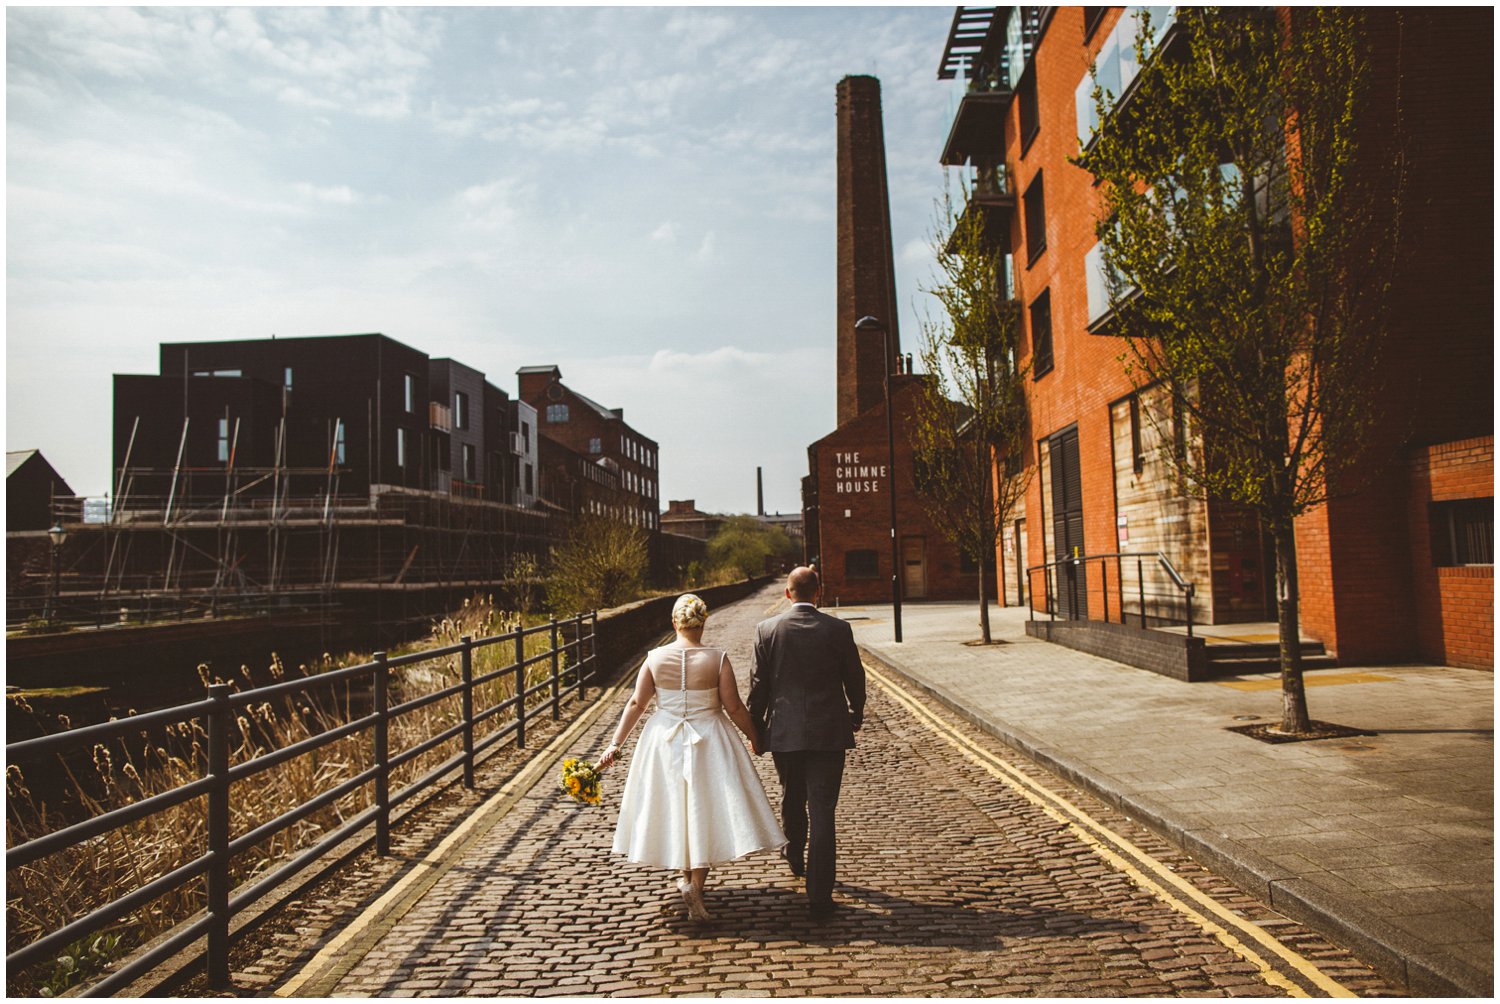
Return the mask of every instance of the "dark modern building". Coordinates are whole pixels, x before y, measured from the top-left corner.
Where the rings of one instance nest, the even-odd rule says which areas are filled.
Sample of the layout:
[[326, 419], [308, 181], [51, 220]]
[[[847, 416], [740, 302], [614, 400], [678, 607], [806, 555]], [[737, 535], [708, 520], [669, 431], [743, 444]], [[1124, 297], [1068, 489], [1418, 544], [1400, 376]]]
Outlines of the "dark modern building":
[[[329, 493], [359, 496], [378, 484], [525, 506], [533, 501], [535, 469], [534, 415], [474, 369], [450, 358], [430, 359], [420, 351], [381, 334], [348, 335], [162, 344], [159, 374], [114, 376], [114, 465], [119, 492], [127, 503], [132, 496], [204, 498], [235, 491], [257, 496], [277, 490], [271, 482], [251, 483], [265, 470], [297, 471], [300, 488], [309, 489], [321, 470]], [[128, 466], [133, 477], [121, 482], [119, 473]]]

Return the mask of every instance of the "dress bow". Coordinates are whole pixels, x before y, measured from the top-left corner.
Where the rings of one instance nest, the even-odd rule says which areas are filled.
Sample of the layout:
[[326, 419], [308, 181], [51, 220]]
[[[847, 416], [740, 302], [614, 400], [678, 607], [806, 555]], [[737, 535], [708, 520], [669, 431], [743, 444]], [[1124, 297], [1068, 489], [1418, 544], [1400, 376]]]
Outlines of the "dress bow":
[[675, 740], [681, 735], [686, 735], [687, 742], [683, 750], [682, 774], [685, 781], [691, 780], [691, 769], [693, 757], [693, 746], [701, 742], [703, 738], [699, 732], [695, 730], [686, 718], [678, 718], [666, 734], [665, 739], [670, 742]]

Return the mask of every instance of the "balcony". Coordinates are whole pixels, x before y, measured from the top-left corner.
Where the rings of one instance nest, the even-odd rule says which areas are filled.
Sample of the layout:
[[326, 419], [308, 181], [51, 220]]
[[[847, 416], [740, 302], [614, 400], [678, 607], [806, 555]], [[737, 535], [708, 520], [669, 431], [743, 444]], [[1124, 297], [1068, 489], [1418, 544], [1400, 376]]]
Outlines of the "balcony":
[[[1132, 99], [1141, 88], [1142, 71], [1150, 61], [1177, 58], [1183, 53], [1179, 43], [1184, 34], [1179, 27], [1176, 6], [1160, 7], [1127, 7], [1104, 42], [1088, 74], [1079, 83], [1075, 95], [1080, 147], [1086, 157], [1093, 147], [1100, 129], [1107, 124], [1114, 128], [1128, 127], [1126, 123], [1131, 117]], [[1096, 86], [1101, 89], [1106, 106], [1102, 117], [1093, 96]], [[1143, 45], [1139, 54], [1136, 47], [1138, 37]]]
[[944, 166], [960, 166], [968, 162], [983, 163], [996, 163], [1003, 158], [1005, 117], [1014, 94], [1009, 88], [997, 87], [993, 89], [970, 89], [962, 96], [940, 160]]
[[[1009, 250], [1011, 226], [1017, 203], [1008, 167], [1004, 165], [973, 168], [970, 176], [969, 195], [958, 226], [964, 226], [977, 217], [987, 247]], [[944, 250], [953, 254], [956, 249], [952, 236]]]

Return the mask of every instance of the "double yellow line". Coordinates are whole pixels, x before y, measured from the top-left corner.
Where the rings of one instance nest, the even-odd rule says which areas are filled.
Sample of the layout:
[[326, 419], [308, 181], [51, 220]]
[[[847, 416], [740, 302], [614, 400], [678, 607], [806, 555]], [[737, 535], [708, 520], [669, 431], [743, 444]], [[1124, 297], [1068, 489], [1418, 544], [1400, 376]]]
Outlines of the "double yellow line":
[[1052, 790], [1040, 784], [963, 735], [866, 663], [866, 670], [892, 699], [963, 755], [1063, 826], [1105, 861], [1257, 968], [1261, 979], [1295, 997], [1311, 997], [1308, 991], [1278, 970], [1266, 957], [1271, 955], [1319, 991], [1331, 997], [1357, 997], [1355, 993], [1322, 972], [1313, 962], [1293, 951], [1258, 926], [1238, 916], [1129, 840]]

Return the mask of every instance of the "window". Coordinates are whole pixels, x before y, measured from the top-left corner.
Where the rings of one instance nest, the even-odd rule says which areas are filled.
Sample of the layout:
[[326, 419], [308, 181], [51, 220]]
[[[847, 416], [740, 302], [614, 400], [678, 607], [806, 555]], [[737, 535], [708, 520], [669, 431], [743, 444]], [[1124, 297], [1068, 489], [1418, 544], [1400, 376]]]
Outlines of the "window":
[[1046, 247], [1045, 215], [1042, 173], [1039, 169], [1023, 197], [1025, 226], [1028, 255], [1028, 264], [1034, 264], [1037, 258]]
[[1129, 400], [1130, 439], [1133, 471], [1138, 475], [1142, 473], [1145, 460], [1142, 445], [1140, 418], [1140, 403], [1138, 394], [1132, 394]]
[[524, 467], [524, 490], [527, 495], [533, 494], [533, 470], [532, 465], [528, 463]]
[[1171, 392], [1171, 415], [1173, 439], [1173, 454], [1179, 466], [1184, 462], [1186, 455], [1186, 421], [1181, 392], [1178, 388], [1174, 387]]
[[1092, 325], [1110, 312], [1110, 292], [1102, 241], [1095, 243], [1085, 257], [1085, 274], [1088, 323]]
[[522, 440], [523, 450], [528, 453], [530, 452], [530, 427], [528, 422], [521, 422], [522, 436]]
[[565, 423], [569, 421], [569, 407], [565, 404], [549, 404], [546, 408], [545, 416], [547, 423]]
[[1493, 497], [1430, 503], [1429, 517], [1432, 533], [1432, 552], [1434, 566], [1493, 565]]
[[334, 446], [335, 460], [335, 464], [345, 464], [345, 449], [346, 431], [343, 423], [340, 421], [335, 424], [335, 442]]
[[406, 430], [402, 428], [397, 428], [396, 433], [396, 463], [399, 468], [405, 468], [407, 461], [407, 439]]
[[1097, 29], [1109, 7], [1091, 7], [1087, 6], [1082, 8], [1084, 13], [1084, 38], [1086, 42]]
[[1019, 108], [1019, 119], [1021, 150], [1023, 156], [1038, 133], [1040, 126], [1035, 65], [1033, 62], [1022, 76], [1016, 89], [1016, 98]]
[[416, 395], [414, 374], [404, 374], [403, 386], [404, 392], [404, 410], [408, 413], [413, 413], [415, 408], [415, 399]]
[[293, 369], [290, 367], [284, 367], [284, 388], [289, 391], [293, 388]]
[[227, 418], [219, 418], [218, 423], [218, 461], [227, 462], [229, 458], [229, 422]]
[[454, 419], [455, 427], [459, 429], [467, 429], [469, 425], [469, 419], [468, 398], [466, 394], [461, 392], [455, 392], [454, 401]]
[[849, 550], [845, 554], [845, 579], [879, 577], [877, 552], [872, 549]]
[[462, 476], [465, 481], [470, 482], [477, 481], [476, 470], [476, 450], [473, 444], [462, 444]]
[[1053, 358], [1050, 310], [1050, 290], [1046, 290], [1030, 305], [1030, 323], [1031, 327], [1033, 379], [1038, 379], [1053, 369]]

